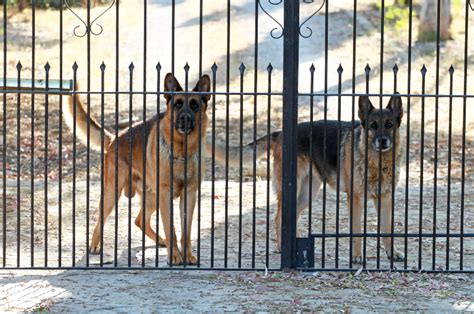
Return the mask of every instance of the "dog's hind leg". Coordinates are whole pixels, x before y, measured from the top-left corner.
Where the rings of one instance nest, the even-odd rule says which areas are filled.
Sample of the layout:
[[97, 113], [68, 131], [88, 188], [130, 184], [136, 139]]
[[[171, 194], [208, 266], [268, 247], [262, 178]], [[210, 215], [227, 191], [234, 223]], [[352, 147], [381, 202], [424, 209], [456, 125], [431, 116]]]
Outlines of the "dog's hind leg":
[[[135, 220], [135, 225], [143, 231], [143, 214], [145, 211], [145, 234], [151, 239], [156, 242], [158, 239], [158, 246], [165, 247], [166, 245], [165, 241], [158, 235], [158, 237], [156, 233], [153, 229], [151, 225], [151, 218], [153, 214], [157, 209], [156, 198], [156, 194], [150, 191], [146, 191], [146, 210], [144, 211], [142, 206]], [[144, 195], [140, 193], [140, 199]]]
[[[313, 200], [317, 198], [320, 188], [322, 183], [317, 173], [313, 173], [312, 179], [311, 190], [311, 196], [310, 193], [310, 178], [308, 174], [301, 182], [298, 195], [297, 202], [297, 222], [304, 209], [309, 208], [310, 195]], [[307, 223], [311, 223], [310, 221]]]
[[[96, 254], [100, 252], [100, 244], [102, 229], [105, 224], [108, 217], [112, 211], [114, 207], [115, 203], [115, 163], [111, 157], [106, 158], [104, 173], [104, 192], [99, 201], [99, 207], [98, 205], [99, 213], [98, 218], [91, 241], [90, 248], [90, 252]], [[126, 177], [120, 174], [120, 171], [117, 177], [118, 189], [118, 193], [117, 197], [120, 197], [126, 181]], [[125, 165], [119, 165], [119, 169], [125, 169]], [[112, 162], [107, 162], [107, 160], [112, 160]], [[103, 199], [103, 209], [101, 207]], [[103, 212], [103, 218], [101, 217]]]

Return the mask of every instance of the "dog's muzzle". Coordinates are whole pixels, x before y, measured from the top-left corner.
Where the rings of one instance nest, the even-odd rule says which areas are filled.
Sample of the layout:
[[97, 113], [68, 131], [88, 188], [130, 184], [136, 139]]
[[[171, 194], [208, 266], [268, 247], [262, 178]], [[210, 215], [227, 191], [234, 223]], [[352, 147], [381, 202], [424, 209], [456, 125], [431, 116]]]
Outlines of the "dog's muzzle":
[[176, 121], [176, 130], [182, 134], [188, 134], [192, 132], [195, 127], [195, 122], [193, 117], [192, 114], [188, 113], [184, 113], [179, 115]]
[[392, 141], [387, 137], [383, 136], [375, 139], [373, 145], [374, 149], [377, 151], [385, 152], [390, 150], [392, 147]]

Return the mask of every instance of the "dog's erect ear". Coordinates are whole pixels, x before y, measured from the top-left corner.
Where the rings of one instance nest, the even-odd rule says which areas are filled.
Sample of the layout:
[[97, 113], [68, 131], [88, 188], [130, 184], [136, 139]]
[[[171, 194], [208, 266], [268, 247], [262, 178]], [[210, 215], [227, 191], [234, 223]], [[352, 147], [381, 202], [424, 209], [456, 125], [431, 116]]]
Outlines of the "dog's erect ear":
[[[207, 75], [203, 75], [199, 80], [193, 90], [195, 92], [209, 92], [210, 90], [211, 81], [209, 76]], [[210, 94], [205, 94], [207, 95], [202, 95], [202, 99], [207, 102], [208, 101], [210, 100], [211, 96]]]
[[392, 96], [386, 108], [392, 111], [392, 112], [396, 118], [399, 127], [400, 127], [403, 116], [403, 107], [402, 100], [400, 96], [397, 95], [400, 93], [396, 93], [396, 95]]
[[[173, 91], [183, 91], [182, 87], [181, 86], [174, 76], [173, 77], [172, 73], [168, 73], [165, 77], [164, 82], [164, 89], [166, 92]], [[165, 94], [164, 97], [165, 98], [167, 102], [171, 99], [171, 95], [169, 94]]]
[[375, 109], [374, 107], [367, 96], [360, 96], [359, 99], [359, 108], [358, 115], [362, 125], [365, 129], [365, 125], [368, 115], [371, 111]]

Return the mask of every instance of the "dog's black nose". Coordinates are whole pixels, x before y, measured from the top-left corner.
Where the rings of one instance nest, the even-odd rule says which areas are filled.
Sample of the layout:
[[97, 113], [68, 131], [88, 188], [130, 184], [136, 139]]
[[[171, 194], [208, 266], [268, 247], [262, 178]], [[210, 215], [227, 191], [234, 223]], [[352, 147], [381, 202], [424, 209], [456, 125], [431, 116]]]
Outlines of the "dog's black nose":
[[192, 114], [188, 113], [184, 113], [179, 116], [177, 126], [178, 129], [184, 132], [189, 132], [193, 130], [194, 128], [194, 118]]
[[384, 136], [377, 138], [376, 137], [375, 144], [374, 142], [376, 149], [381, 150], [385, 150], [390, 149], [392, 144], [390, 138]]

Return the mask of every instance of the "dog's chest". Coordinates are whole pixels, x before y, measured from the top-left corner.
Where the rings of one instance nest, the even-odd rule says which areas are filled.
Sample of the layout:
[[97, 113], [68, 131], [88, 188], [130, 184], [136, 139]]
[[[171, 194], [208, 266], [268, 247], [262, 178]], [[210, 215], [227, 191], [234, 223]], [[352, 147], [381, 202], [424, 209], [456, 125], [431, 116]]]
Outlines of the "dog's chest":
[[[392, 163], [392, 158], [383, 156], [380, 164], [379, 158], [369, 158], [367, 166], [367, 188], [369, 195], [375, 198], [380, 194], [381, 195], [391, 193], [392, 189], [397, 185], [399, 176], [399, 170], [398, 166]], [[358, 186], [365, 187], [365, 182], [366, 167], [364, 159], [359, 163], [357, 164], [355, 172], [356, 176], [360, 181]]]

